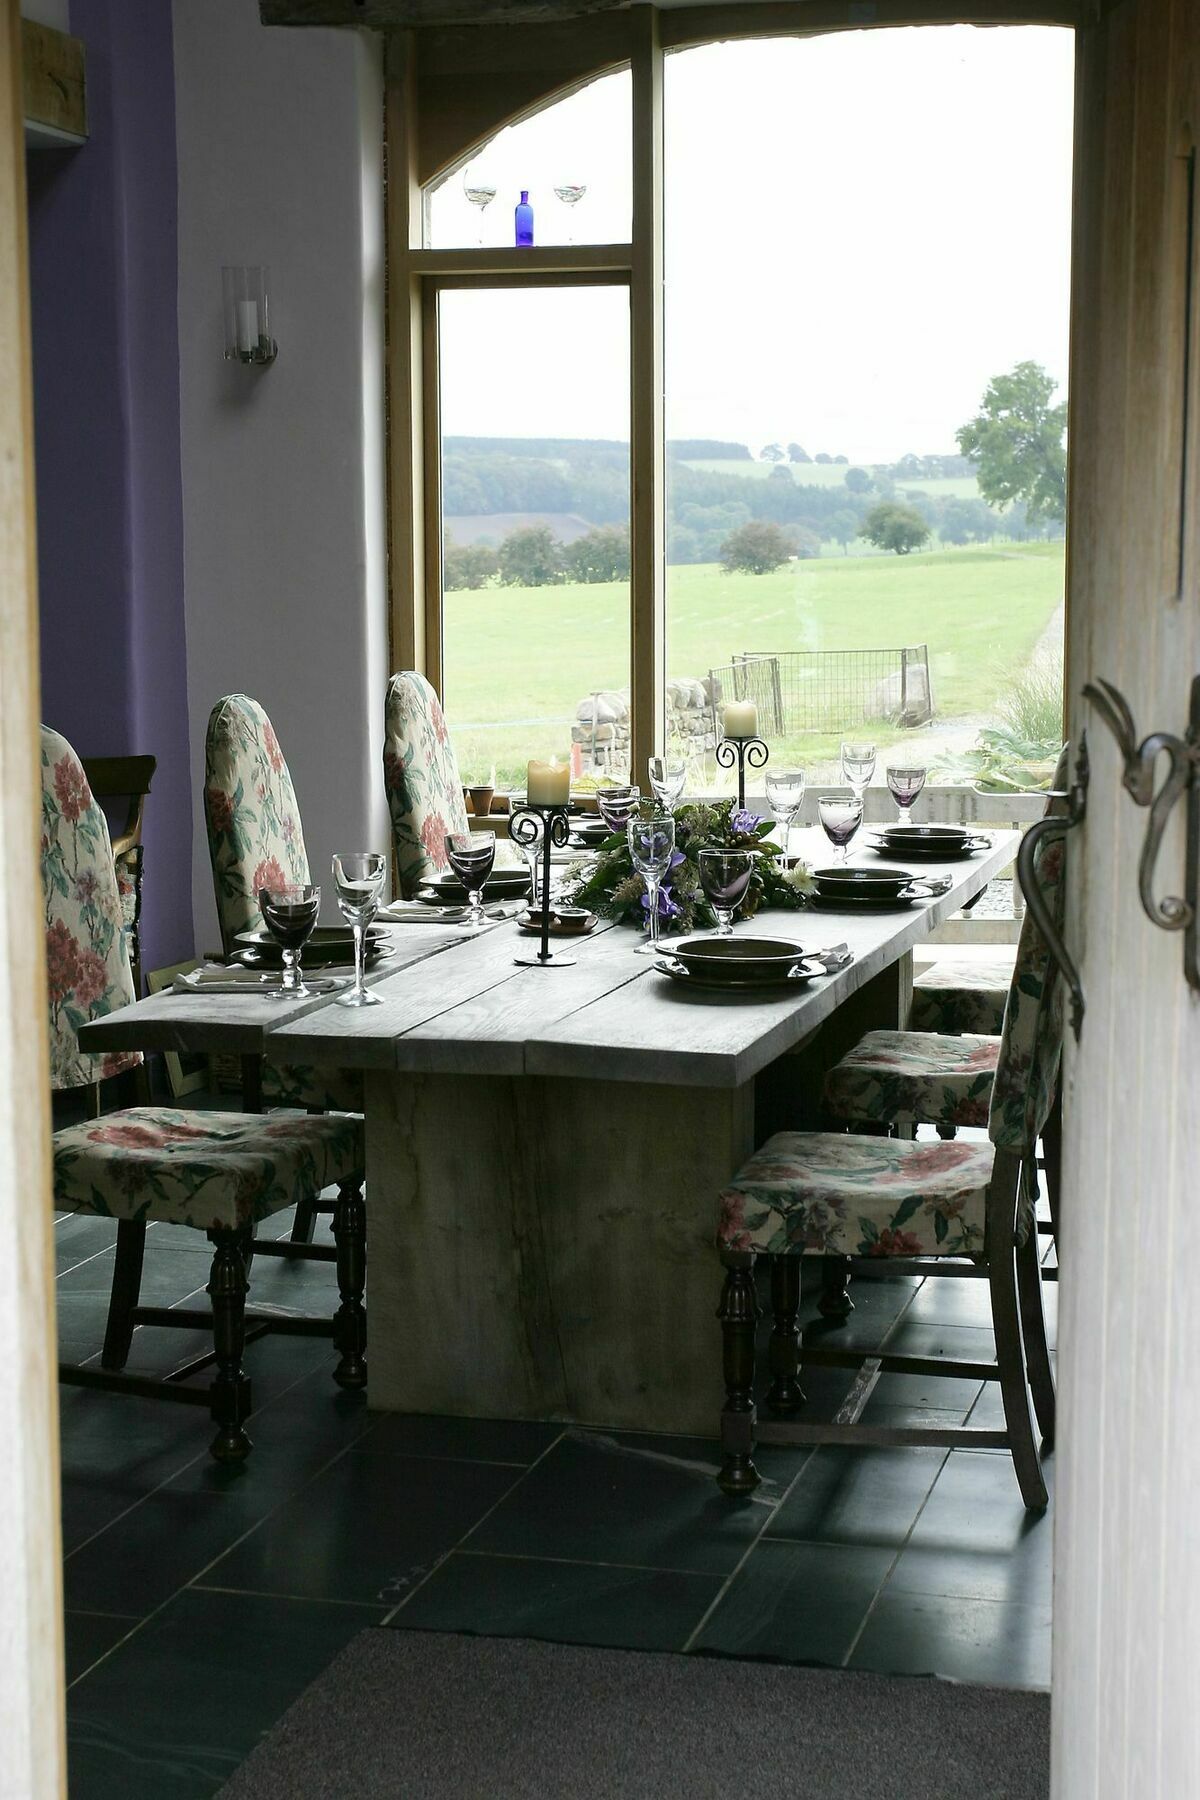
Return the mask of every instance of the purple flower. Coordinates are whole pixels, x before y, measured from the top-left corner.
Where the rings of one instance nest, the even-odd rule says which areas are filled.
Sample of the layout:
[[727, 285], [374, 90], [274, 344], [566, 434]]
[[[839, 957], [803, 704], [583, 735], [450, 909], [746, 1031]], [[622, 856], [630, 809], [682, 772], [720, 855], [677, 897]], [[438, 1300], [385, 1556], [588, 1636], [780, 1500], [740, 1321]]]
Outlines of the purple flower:
[[755, 815], [746, 808], [734, 809], [730, 816], [730, 831], [733, 836], [750, 836], [755, 834], [757, 827], [761, 821], [761, 816]]
[[[682, 907], [672, 899], [668, 885], [664, 883], [658, 890], [657, 912], [660, 920], [672, 921], [682, 916]], [[644, 913], [649, 914], [649, 895], [644, 893], [639, 903]]]

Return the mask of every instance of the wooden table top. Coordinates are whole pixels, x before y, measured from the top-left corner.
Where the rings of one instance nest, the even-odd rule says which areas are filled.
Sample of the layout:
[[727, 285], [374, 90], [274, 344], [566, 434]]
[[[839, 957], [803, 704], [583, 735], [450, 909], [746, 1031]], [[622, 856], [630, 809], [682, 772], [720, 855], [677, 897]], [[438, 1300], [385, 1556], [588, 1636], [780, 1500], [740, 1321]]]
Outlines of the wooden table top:
[[[855, 958], [848, 967], [781, 997], [729, 997], [685, 990], [654, 970], [653, 958], [634, 954], [640, 935], [603, 921], [586, 939], [554, 941], [577, 959], [569, 966], [540, 968], [513, 962], [520, 934], [510, 920], [468, 939], [456, 928], [421, 924], [394, 927], [395, 955], [371, 982], [384, 1005], [358, 1010], [339, 1007], [326, 994], [291, 1004], [259, 997], [159, 995], [82, 1028], [82, 1048], [259, 1052], [278, 1062], [435, 1073], [559, 1075], [719, 1088], [738, 1087], [809, 1034], [855, 991], [924, 940], [1015, 859], [1017, 832], [991, 831], [992, 849], [954, 863], [920, 862], [920, 874], [952, 876], [947, 894], [893, 910], [766, 912], [739, 930], [799, 941], [809, 950], [847, 942]], [[793, 847], [818, 867], [830, 861], [822, 832], [793, 833]]]

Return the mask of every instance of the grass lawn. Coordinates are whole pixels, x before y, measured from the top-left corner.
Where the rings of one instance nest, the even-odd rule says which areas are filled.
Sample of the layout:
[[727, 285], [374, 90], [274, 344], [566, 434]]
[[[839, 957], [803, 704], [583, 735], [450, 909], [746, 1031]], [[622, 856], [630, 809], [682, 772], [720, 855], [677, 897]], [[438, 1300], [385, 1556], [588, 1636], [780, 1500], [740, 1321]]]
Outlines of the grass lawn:
[[[668, 672], [673, 676], [702, 676], [737, 652], [888, 647], [928, 643], [937, 723], [992, 714], [1010, 678], [1024, 668], [1063, 597], [1064, 557], [1061, 543], [997, 548], [946, 549], [918, 555], [796, 561], [767, 576], [725, 575], [714, 565], [679, 566], [668, 569]], [[595, 687], [628, 687], [629, 592], [625, 584], [570, 585], [532, 589], [498, 588], [447, 594], [445, 601], [445, 699], [464, 779], [485, 777], [494, 762], [502, 779], [514, 780], [529, 756], [566, 752], [576, 704]], [[826, 754], [826, 740], [809, 736], [789, 750], [801, 759]]]
[[[788, 467], [796, 485], [826, 488], [843, 486], [847, 468], [856, 466], [871, 471], [872, 464], [791, 464], [773, 465], [767, 462], [730, 459], [686, 459], [685, 466], [700, 471], [722, 475], [733, 475], [753, 479], [769, 478], [775, 466]], [[932, 495], [978, 498], [978, 486], [974, 475], [930, 478], [899, 478], [896, 483], [897, 488]]]

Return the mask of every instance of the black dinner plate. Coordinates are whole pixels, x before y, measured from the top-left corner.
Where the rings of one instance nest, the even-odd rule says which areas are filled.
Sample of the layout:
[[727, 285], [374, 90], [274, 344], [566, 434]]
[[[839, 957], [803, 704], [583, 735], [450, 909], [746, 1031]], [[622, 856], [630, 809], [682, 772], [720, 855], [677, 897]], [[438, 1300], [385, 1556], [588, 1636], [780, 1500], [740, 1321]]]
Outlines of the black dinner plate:
[[[501, 870], [489, 876], [483, 888], [484, 900], [491, 901], [528, 894], [530, 883], [528, 872], [519, 870]], [[418, 896], [423, 901], [434, 904], [461, 904], [467, 900], [466, 890], [455, 875], [447, 873], [430, 880], [422, 888]]]
[[743, 984], [747, 982], [776, 982], [786, 979], [790, 969], [805, 958], [803, 947], [794, 941], [747, 935], [721, 937], [714, 934], [697, 934], [671, 941], [664, 954], [681, 963], [692, 974], [718, 984]]
[[869, 895], [879, 898], [898, 894], [913, 878], [910, 871], [892, 868], [838, 866], [814, 871], [813, 876], [818, 892], [829, 896], [846, 895], [857, 897]]
[[[354, 954], [352, 930], [346, 926], [316, 927], [302, 949], [302, 967], [309, 969], [339, 965], [352, 966]], [[268, 968], [282, 968], [282, 952], [264, 925], [235, 934], [235, 941], [240, 948], [239, 958], [249, 966]], [[391, 949], [391, 933], [382, 925], [371, 925], [367, 932], [367, 964]]]
[[925, 861], [953, 861], [965, 859], [982, 850], [992, 848], [991, 839], [981, 836], [972, 836], [952, 841], [928, 842], [908, 841], [903, 843], [881, 840], [869, 841], [867, 847], [878, 854], [892, 856], [902, 855]]
[[756, 977], [741, 973], [737, 978], [696, 973], [675, 958], [672, 951], [666, 951], [663, 958], [654, 964], [655, 970], [686, 988], [703, 990], [707, 994], [723, 994], [730, 997], [749, 998], [777, 998], [786, 991], [792, 991], [827, 973], [823, 964], [812, 958], [802, 958], [790, 965], [776, 958], [777, 967]]

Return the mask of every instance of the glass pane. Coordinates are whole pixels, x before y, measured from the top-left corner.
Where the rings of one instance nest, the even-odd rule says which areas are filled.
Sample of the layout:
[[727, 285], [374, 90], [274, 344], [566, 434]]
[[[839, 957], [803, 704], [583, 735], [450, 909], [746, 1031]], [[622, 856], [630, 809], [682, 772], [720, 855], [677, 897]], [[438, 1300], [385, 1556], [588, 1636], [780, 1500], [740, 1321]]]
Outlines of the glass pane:
[[628, 773], [630, 649], [629, 516], [629, 296], [625, 287], [445, 290], [440, 300], [444, 581], [444, 702], [464, 781], [521, 784], [529, 757], [570, 756], [577, 776], [596, 770]]
[[1019, 406], [1054, 410], [1066, 397], [1072, 155], [1073, 37], [1063, 29], [877, 29], [812, 39], [714, 45], [670, 57], [667, 67], [668, 706], [677, 734], [716, 785], [713, 699], [754, 699], [774, 763], [799, 762], [821, 784], [835, 778], [841, 739], [861, 735], [878, 743], [877, 784], [890, 757], [941, 769], [944, 783], [973, 779], [984, 767], [981, 730], [1006, 731], [1002, 759], [1046, 761], [1060, 740], [1063, 618], [1062, 417], [1048, 421], [1043, 451], [1020, 470], [1027, 498], [1004, 497], [992, 458], [978, 465], [964, 457], [960, 431], [982, 411], [990, 383], [1018, 369]]
[[631, 235], [631, 80], [628, 70], [606, 76], [516, 125], [501, 131], [463, 166], [428, 191], [428, 243], [435, 248], [514, 245], [517, 240], [515, 211], [525, 190], [532, 212], [532, 242], [536, 245], [626, 243]]

